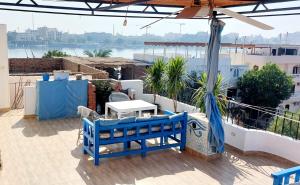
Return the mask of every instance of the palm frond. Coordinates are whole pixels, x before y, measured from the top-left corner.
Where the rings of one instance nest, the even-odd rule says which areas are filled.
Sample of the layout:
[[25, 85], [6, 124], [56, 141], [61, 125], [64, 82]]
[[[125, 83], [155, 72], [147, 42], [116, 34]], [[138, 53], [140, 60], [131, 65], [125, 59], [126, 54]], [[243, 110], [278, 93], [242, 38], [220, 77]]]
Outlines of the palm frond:
[[103, 49], [105, 50], [99, 49], [100, 50], [94, 49], [93, 51], [85, 50], [84, 53], [86, 55], [89, 57], [110, 57], [112, 52], [112, 50], [108, 49]]
[[173, 99], [174, 103], [174, 108], [176, 112], [177, 105], [177, 97], [183, 89], [185, 86], [186, 75], [185, 62], [183, 58], [181, 57], [174, 57], [176, 58], [171, 58], [166, 67], [166, 77], [167, 79], [166, 84], [166, 88], [168, 96]]
[[[205, 112], [206, 111], [205, 106], [205, 97], [207, 93], [206, 82], [207, 84], [207, 74], [202, 72], [200, 80], [198, 82], [199, 86], [200, 86], [196, 91], [193, 96], [192, 99], [193, 104], [199, 108], [200, 108], [201, 112]], [[226, 98], [221, 88], [222, 86], [222, 78], [221, 74], [218, 74], [217, 80], [213, 90], [213, 93], [216, 98], [216, 102], [221, 113], [223, 115], [225, 114], [226, 104], [225, 98]]]

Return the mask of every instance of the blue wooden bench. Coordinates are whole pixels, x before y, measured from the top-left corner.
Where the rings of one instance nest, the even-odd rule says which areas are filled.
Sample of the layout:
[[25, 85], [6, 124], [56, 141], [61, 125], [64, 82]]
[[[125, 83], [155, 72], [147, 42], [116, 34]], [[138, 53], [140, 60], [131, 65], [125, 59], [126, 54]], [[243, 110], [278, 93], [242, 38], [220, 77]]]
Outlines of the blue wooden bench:
[[[285, 185], [295, 183], [299, 183], [300, 181], [300, 166], [296, 167], [295, 167], [280, 171], [280, 172], [273, 173], [272, 176], [274, 180], [273, 183], [273, 185]], [[290, 179], [292, 175], [295, 175], [295, 179], [294, 182], [290, 182]]]
[[[140, 118], [130, 117], [117, 120], [109, 120], [99, 119], [93, 122], [85, 118], [83, 120], [83, 150], [84, 154], [88, 154], [94, 158], [94, 164], [99, 166], [99, 160], [102, 158], [106, 158], [130, 155], [140, 154], [144, 157], [147, 152], [157, 150], [180, 146], [180, 151], [185, 149], [186, 140], [187, 112], [177, 114], [173, 114], [169, 112], [165, 112], [168, 114], [163, 115], [153, 116], [150, 118]], [[99, 150], [101, 146], [115, 144], [119, 143], [123, 144], [121, 151], [109, 153], [100, 153]], [[158, 144], [154, 146], [147, 146], [147, 139], [160, 138]], [[136, 149], [130, 149], [131, 142], [137, 142], [140, 146]]]

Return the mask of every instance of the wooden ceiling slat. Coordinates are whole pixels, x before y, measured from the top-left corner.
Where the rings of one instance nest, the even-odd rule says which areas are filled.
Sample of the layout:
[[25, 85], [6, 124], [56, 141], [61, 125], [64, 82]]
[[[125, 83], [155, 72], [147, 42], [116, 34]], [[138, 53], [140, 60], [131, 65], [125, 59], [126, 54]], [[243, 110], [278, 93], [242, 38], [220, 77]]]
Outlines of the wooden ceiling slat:
[[[180, 7], [193, 6], [194, 4], [194, 0], [152, 0], [145, 3], [140, 3], [142, 4], [155, 5], [176, 6]], [[214, 2], [215, 6], [219, 7], [228, 6], [232, 6], [250, 4], [254, 4], [260, 1], [258, 0], [214, 0]], [[101, 0], [97, 1], [100, 3], [100, 2], [111, 3], [111, 2], [116, 3], [129, 3], [133, 1], [134, 0], [112, 0], [114, 1], [108, 0]], [[204, 5], [208, 5], [209, 1], [207, 0], [201, 0], [201, 4]], [[90, 1], [93, 2], [98, 2], [95, 0]], [[73, 0], [76, 1], [81, 1], [81, 0]], [[84, 1], [82, 0], [83, 1], [81, 2], [86, 2]]]

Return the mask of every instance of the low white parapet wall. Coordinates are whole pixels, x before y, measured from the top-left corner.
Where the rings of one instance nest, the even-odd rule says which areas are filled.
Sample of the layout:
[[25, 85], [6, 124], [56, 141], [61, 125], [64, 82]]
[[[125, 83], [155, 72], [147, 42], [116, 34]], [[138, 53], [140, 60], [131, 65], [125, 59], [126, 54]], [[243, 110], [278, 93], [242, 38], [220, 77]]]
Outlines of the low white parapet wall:
[[263, 152], [268, 153], [287, 159], [296, 163], [300, 164], [300, 140], [295, 140], [289, 137], [283, 136], [270, 132], [261, 130], [247, 129], [233, 124], [227, 123], [224, 120], [223, 123], [225, 134], [225, 143], [239, 149], [244, 152]]
[[[225, 143], [238, 149], [244, 152], [263, 152], [275, 155], [286, 159], [296, 163], [300, 164], [300, 140], [295, 140], [289, 137], [283, 136], [270, 132], [261, 130], [249, 129], [244, 128], [234, 124], [227, 123], [226, 120], [223, 120], [223, 124], [225, 135]], [[173, 105], [173, 101], [166, 97], [161, 96], [157, 96], [156, 103], [160, 105], [162, 110], [169, 110], [174, 111]], [[178, 103], [178, 112], [186, 111], [189, 113], [194, 113], [199, 112], [199, 109], [193, 106], [179, 102]], [[143, 100], [153, 103], [153, 94], [143, 94]]]
[[[157, 95], [156, 98], [156, 103], [159, 104], [160, 108], [160, 109], [165, 110], [173, 111], [174, 113], [174, 109], [173, 100], [166, 97]], [[200, 112], [199, 108], [197, 108], [194, 106], [189, 105], [181, 102], [177, 102], [177, 112], [183, 112], [185, 111], [189, 113], [195, 113]], [[153, 103], [154, 99], [153, 101], [154, 97], [153, 94], [143, 94], [142, 99], [148, 102]]]

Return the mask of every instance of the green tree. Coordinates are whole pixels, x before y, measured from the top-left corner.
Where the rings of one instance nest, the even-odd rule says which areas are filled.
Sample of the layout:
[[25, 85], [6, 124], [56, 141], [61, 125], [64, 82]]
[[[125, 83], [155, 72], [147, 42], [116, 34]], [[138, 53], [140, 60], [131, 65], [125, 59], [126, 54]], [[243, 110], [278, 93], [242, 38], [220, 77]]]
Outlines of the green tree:
[[267, 64], [261, 69], [255, 69], [251, 70], [246, 73], [239, 79], [238, 83], [238, 87], [240, 91], [240, 96], [243, 103], [259, 106], [269, 107], [276, 108], [280, 104], [282, 100], [288, 99], [291, 95], [292, 91], [293, 83], [292, 77], [288, 75], [284, 72], [280, 70], [278, 66], [274, 64]]
[[65, 52], [64, 52], [57, 50], [50, 50], [46, 53], [43, 53], [45, 54], [41, 57], [43, 58], [47, 58], [60, 57], [64, 57], [71, 56], [69, 55]]
[[170, 59], [166, 67], [166, 89], [168, 96], [168, 97], [173, 99], [174, 111], [177, 112], [177, 102], [178, 96], [184, 88], [185, 87], [186, 71], [185, 66], [185, 62], [183, 58], [181, 57], [176, 57]]
[[96, 49], [92, 51], [86, 50], [84, 51], [84, 55], [87, 55], [89, 57], [110, 57], [112, 52], [112, 50], [108, 49], [104, 49], [103, 51], [102, 49], [96, 50]]
[[[195, 105], [199, 108], [200, 108], [201, 112], [205, 112], [206, 111], [205, 106], [205, 96], [207, 92], [207, 86], [206, 88], [207, 80], [207, 73], [203, 72], [205, 73], [202, 73], [200, 78], [197, 83], [199, 84], [199, 87], [194, 94], [192, 100]], [[213, 93], [216, 98], [216, 101], [219, 109], [222, 115], [223, 114], [224, 116], [226, 109], [226, 95], [225, 97], [224, 92], [222, 89], [222, 78], [221, 74], [218, 74], [216, 83], [213, 90]]]
[[146, 80], [145, 78], [146, 87], [148, 87], [152, 92], [154, 96], [154, 104], [156, 101], [156, 95], [160, 93], [161, 93], [164, 88], [164, 82], [163, 78], [164, 76], [165, 64], [163, 59], [162, 58], [158, 58], [151, 67], [146, 70]]

